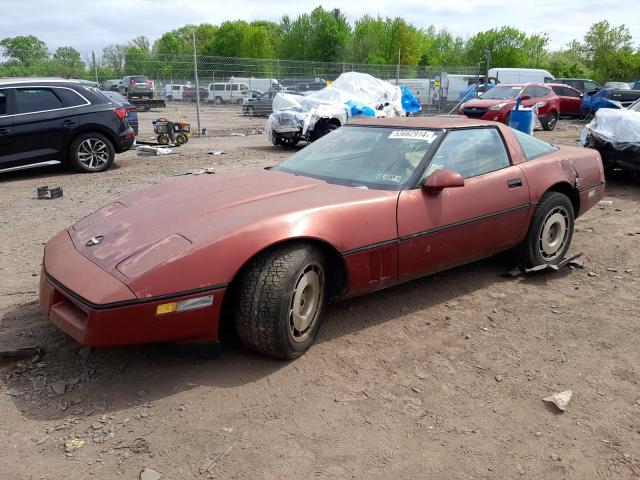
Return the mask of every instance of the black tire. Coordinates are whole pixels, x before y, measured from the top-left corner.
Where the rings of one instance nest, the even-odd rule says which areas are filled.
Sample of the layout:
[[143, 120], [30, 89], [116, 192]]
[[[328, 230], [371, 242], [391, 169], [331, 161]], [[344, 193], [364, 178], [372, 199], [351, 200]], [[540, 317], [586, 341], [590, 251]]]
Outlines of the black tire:
[[112, 142], [105, 136], [99, 133], [93, 132], [85, 132], [74, 138], [69, 147], [69, 160], [72, 167], [77, 171], [83, 173], [96, 173], [105, 171], [110, 168], [113, 163], [115, 156], [115, 149]]
[[557, 124], [558, 118], [558, 114], [555, 112], [551, 112], [545, 119], [541, 124], [542, 124], [543, 130], [548, 131], [553, 131], [555, 128]]
[[186, 135], [182, 133], [178, 133], [175, 138], [177, 144], [180, 145], [181, 145], [187, 142], [188, 141], [188, 137]]
[[323, 122], [314, 129], [310, 139], [312, 142], [319, 139], [335, 130], [340, 127], [336, 125], [325, 121]]
[[220, 97], [215, 97], [214, 101], [215, 105], [221, 105], [223, 102], [222, 98]]
[[[238, 305], [236, 309], [235, 320], [236, 329], [241, 340], [246, 347], [263, 354], [286, 360], [297, 358], [310, 348], [316, 337], [327, 301], [325, 257], [322, 252], [309, 245], [301, 244], [292, 244], [274, 248], [257, 257], [250, 262], [241, 280]], [[297, 307], [299, 313], [307, 312], [304, 322], [294, 315]]]
[[[571, 243], [574, 227], [574, 208], [569, 198], [564, 194], [557, 192], [547, 192], [543, 196], [535, 211], [529, 227], [528, 233], [519, 250], [521, 264], [526, 267], [548, 264], [557, 264], [563, 259]], [[564, 216], [564, 232], [558, 232], [558, 239], [562, 235], [562, 240], [554, 251], [552, 247], [554, 243], [549, 241], [553, 220], [560, 220], [556, 215]], [[557, 228], [552, 232], [557, 233]], [[550, 248], [545, 251], [545, 247]]]

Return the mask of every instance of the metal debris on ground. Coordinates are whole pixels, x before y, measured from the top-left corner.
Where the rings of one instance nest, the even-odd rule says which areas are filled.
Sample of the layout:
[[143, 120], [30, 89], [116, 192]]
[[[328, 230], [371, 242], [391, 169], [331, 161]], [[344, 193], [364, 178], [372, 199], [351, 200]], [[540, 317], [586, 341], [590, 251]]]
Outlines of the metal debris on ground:
[[516, 266], [508, 272], [502, 274], [502, 276], [509, 277], [516, 277], [522, 274], [527, 274], [527, 275], [551, 272], [556, 272], [568, 266], [571, 266], [575, 268], [586, 268], [583, 262], [576, 260], [583, 255], [583, 253], [579, 253], [571, 257], [564, 259], [557, 264], [544, 264], [528, 268], [521, 265]]
[[196, 175], [209, 174], [215, 174], [215, 171], [213, 167], [209, 167], [197, 171], [180, 173], [175, 175], [176, 176]]
[[63, 189], [60, 187], [49, 188], [48, 186], [45, 186], [37, 188], [37, 199], [50, 199], [61, 198], [63, 195]]
[[560, 411], [565, 411], [568, 405], [572, 395], [572, 390], [568, 390], [559, 393], [555, 393], [542, 399], [542, 400], [546, 402], [553, 403]]
[[608, 207], [612, 205], [614, 201], [610, 200], [601, 200], [598, 204], [599, 207], [602, 208]]
[[158, 147], [143, 145], [139, 145], [136, 150], [137, 155], [142, 156], [156, 156], [173, 154], [173, 152], [170, 148]]
[[218, 156], [216, 155], [223, 155], [227, 153], [226, 151], [222, 150], [211, 150], [213, 151], [208, 151], [207, 154]]

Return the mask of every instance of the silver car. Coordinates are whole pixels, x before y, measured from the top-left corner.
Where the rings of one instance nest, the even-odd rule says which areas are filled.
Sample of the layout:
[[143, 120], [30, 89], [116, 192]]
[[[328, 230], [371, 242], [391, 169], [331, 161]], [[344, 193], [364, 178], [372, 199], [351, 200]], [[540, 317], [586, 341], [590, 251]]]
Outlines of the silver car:
[[154, 92], [154, 84], [147, 76], [124, 76], [119, 84], [117, 91], [122, 94], [128, 97], [142, 97], [153, 98]]

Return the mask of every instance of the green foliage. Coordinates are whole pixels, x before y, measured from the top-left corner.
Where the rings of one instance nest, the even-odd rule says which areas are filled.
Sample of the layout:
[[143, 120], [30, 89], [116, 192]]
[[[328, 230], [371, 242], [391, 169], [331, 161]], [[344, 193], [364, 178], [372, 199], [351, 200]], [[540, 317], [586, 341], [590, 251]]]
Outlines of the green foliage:
[[32, 35], [27, 36], [20, 36], [5, 38], [0, 41], [0, 46], [4, 51], [4, 55], [18, 62], [23, 66], [31, 66], [47, 58], [48, 54], [45, 42]]

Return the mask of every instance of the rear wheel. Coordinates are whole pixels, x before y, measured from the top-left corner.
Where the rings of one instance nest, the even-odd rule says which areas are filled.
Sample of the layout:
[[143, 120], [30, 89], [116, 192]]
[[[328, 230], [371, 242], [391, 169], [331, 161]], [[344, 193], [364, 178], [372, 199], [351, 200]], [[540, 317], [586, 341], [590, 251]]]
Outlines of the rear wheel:
[[310, 139], [312, 141], [319, 139], [335, 130], [339, 127], [333, 123], [331, 123], [324, 121], [320, 125], [316, 125]]
[[93, 173], [105, 171], [111, 166], [115, 157], [115, 150], [113, 144], [108, 138], [101, 134], [92, 132], [88, 132], [79, 135], [71, 142], [69, 155], [71, 164], [77, 171], [85, 173]]
[[570, 245], [574, 227], [574, 210], [570, 199], [564, 194], [557, 192], [547, 192], [542, 198], [534, 213], [527, 236], [520, 249], [521, 263], [527, 267], [548, 264], [557, 264], [563, 259]]
[[222, 103], [222, 98], [220, 97], [215, 97], [214, 102], [217, 105], [221, 105]]
[[251, 261], [241, 281], [239, 294], [240, 298], [236, 312], [236, 329], [243, 344], [253, 350], [280, 359], [292, 359], [298, 357], [308, 350], [315, 340], [327, 300], [326, 289], [326, 260], [321, 251], [309, 245], [298, 244], [281, 246], [268, 251]]
[[558, 119], [558, 114], [555, 112], [551, 112], [543, 122], [541, 122], [543, 129], [547, 131], [552, 131], [556, 127]]

